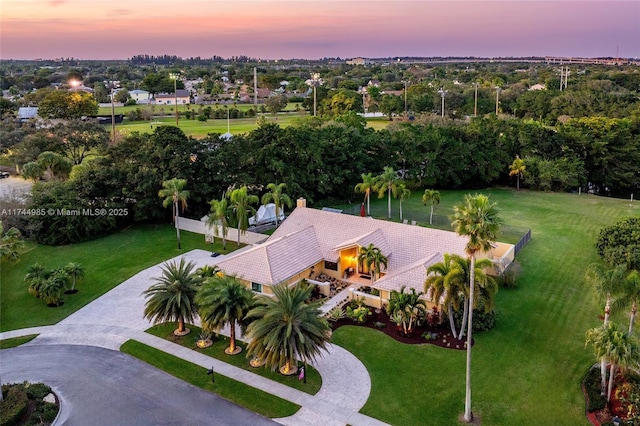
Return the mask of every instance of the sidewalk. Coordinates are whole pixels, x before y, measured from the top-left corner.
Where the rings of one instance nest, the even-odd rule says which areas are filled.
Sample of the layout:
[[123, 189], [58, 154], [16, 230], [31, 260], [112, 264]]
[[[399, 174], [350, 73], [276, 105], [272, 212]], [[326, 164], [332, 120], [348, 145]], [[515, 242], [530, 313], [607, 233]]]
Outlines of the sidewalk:
[[[371, 385], [369, 375], [363, 364], [349, 352], [336, 345], [329, 345], [329, 351], [312, 364], [320, 373], [323, 380], [322, 387], [316, 395], [311, 395], [265, 378], [144, 332], [151, 324], [143, 318], [144, 300], [142, 292], [152, 284], [153, 278], [160, 275], [160, 265], [156, 265], [137, 274], [56, 325], [9, 331], [0, 334], [2, 339], [38, 333], [39, 337], [26, 344], [35, 345], [70, 344], [96, 346], [117, 350], [125, 341], [132, 339], [181, 358], [208, 369], [213, 366], [216, 372], [292, 402], [302, 407], [295, 415], [274, 420], [285, 425], [331, 426], [336, 425], [384, 425], [385, 423], [358, 413], [369, 397]], [[207, 251], [195, 250], [171, 260], [183, 257], [194, 262], [198, 267], [221, 260], [224, 256], [212, 258]]]

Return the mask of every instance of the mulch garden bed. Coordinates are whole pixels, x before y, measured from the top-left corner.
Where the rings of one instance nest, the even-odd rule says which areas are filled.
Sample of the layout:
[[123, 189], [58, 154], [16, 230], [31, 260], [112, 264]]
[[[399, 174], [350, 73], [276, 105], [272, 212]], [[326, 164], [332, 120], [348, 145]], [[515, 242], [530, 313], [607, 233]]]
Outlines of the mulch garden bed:
[[[378, 330], [398, 341], [407, 344], [431, 344], [449, 349], [466, 350], [466, 335], [463, 341], [453, 338], [448, 323], [437, 325], [428, 325], [416, 326], [410, 335], [405, 335], [400, 327], [393, 323], [384, 311], [376, 310], [372, 310], [371, 314], [363, 324], [357, 323], [350, 319], [344, 318], [334, 322], [330, 322], [332, 329], [335, 330], [344, 325], [352, 325], [370, 328]], [[428, 340], [422, 335], [427, 332], [438, 334], [438, 339]], [[386, 324], [384, 326], [376, 327], [375, 322]]]

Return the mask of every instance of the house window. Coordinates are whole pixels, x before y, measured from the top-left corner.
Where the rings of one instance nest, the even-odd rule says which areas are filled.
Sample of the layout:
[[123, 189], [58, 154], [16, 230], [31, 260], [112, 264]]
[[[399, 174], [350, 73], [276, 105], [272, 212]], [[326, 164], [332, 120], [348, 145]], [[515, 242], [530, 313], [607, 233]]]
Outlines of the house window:
[[335, 262], [325, 261], [324, 264], [324, 268], [328, 270], [338, 271], [338, 264]]
[[251, 285], [252, 290], [255, 292], [262, 293], [263, 286], [260, 283], [252, 282]]

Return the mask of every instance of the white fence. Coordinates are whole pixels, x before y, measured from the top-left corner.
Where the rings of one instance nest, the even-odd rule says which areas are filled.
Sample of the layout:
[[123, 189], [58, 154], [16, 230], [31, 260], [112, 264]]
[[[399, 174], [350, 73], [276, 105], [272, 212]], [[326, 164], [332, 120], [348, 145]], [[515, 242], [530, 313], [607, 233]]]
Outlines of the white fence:
[[[180, 217], [179, 220], [179, 229], [204, 235], [206, 241], [212, 241], [215, 235], [214, 228], [206, 225], [207, 223], [197, 220]], [[247, 231], [246, 233], [240, 235], [240, 242], [249, 245], [260, 243], [267, 239], [267, 235]], [[236, 228], [229, 228], [227, 230], [227, 240], [232, 242], [237, 241], [238, 232]], [[222, 238], [222, 230], [218, 229], [218, 238]], [[219, 228], [219, 225], [215, 225]]]

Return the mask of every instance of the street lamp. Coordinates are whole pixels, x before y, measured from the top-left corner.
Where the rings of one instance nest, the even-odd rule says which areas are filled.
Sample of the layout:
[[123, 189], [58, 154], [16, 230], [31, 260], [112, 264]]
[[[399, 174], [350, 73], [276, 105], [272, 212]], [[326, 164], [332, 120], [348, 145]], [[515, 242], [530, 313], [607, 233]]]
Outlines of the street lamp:
[[111, 134], [112, 138], [112, 143], [115, 143], [115, 117], [114, 96], [114, 90], [117, 86], [117, 82], [115, 81], [110, 81], [109, 83], [111, 91], [110, 98], [111, 96], [111, 118], [112, 130]]
[[495, 87], [496, 91], [496, 108], [495, 112], [497, 116], [498, 115], [499, 109], [499, 95], [501, 88], [498, 86]]
[[449, 91], [442, 89], [444, 88], [440, 88], [438, 91], [438, 92], [441, 96], [441, 115], [443, 119], [445, 115], [445, 97], [448, 92]]
[[179, 125], [178, 102], [177, 104], [177, 84], [178, 74], [173, 73], [169, 75], [174, 81], [174, 102], [176, 123], [176, 127], [180, 126]]
[[317, 114], [317, 98], [316, 91], [317, 87], [321, 85], [323, 83], [320, 77], [320, 73], [312, 73], [311, 78], [311, 79], [306, 80], [306, 84], [313, 87], [314, 104], [313, 115], [316, 116]]

